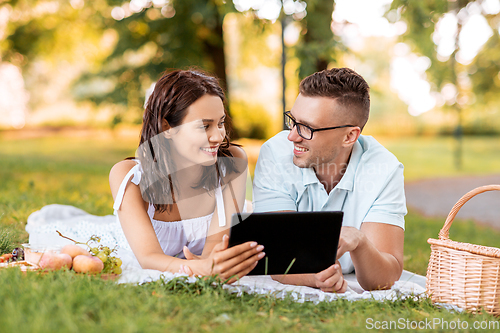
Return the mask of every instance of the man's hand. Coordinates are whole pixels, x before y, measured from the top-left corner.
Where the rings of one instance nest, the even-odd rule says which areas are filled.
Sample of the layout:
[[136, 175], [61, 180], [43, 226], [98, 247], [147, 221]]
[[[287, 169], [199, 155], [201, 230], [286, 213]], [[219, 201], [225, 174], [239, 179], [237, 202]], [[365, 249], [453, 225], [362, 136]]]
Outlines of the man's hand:
[[400, 278], [403, 267], [404, 230], [400, 227], [393, 225], [383, 223], [369, 222], [364, 222], [361, 226], [361, 230], [351, 227], [342, 227], [337, 254], [337, 259], [347, 252], [349, 252], [356, 272], [356, 277], [362, 288], [366, 290], [388, 289]]
[[337, 253], [337, 259], [339, 258], [347, 252], [353, 252], [361, 245], [366, 241], [366, 235], [361, 231], [356, 228], [352, 227], [345, 226], [341, 228], [341, 232], [339, 242]]
[[347, 289], [347, 281], [344, 280], [340, 264], [337, 259], [337, 263], [324, 270], [318, 273], [313, 275], [316, 287], [320, 289], [325, 292], [329, 292], [344, 293]]

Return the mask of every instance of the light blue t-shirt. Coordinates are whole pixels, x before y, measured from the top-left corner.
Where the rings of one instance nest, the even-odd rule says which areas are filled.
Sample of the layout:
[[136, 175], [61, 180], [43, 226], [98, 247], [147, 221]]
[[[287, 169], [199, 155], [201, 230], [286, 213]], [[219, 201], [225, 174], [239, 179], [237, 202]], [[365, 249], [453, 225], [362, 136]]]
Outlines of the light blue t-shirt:
[[[360, 229], [362, 222], [375, 222], [391, 224], [404, 228], [404, 217], [407, 213], [404, 186], [403, 166], [398, 159], [371, 136], [360, 136], [353, 148], [347, 168], [341, 180], [329, 194], [322, 185], [312, 168], [299, 168], [293, 164], [293, 143], [287, 139], [288, 131], [282, 131], [265, 143], [261, 148], [254, 175], [253, 190], [253, 206], [255, 212], [263, 212], [289, 210], [302, 211], [344, 211], [343, 226], [351, 226]], [[354, 268], [349, 252], [339, 259], [343, 273], [352, 272]]]

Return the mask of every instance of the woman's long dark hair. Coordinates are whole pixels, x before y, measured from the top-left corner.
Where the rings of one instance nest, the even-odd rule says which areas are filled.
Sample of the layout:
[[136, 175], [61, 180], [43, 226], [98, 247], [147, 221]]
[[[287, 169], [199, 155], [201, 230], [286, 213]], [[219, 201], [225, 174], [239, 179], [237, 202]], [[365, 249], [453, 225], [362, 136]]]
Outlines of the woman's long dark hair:
[[[140, 183], [141, 192], [145, 201], [152, 203], [158, 212], [172, 211], [172, 206], [176, 201], [175, 193], [178, 193], [178, 184], [172, 175], [176, 170], [174, 161], [171, 156], [171, 142], [164, 135], [160, 135], [163, 130], [163, 120], [166, 120], [170, 128], [181, 125], [187, 114], [188, 107], [201, 97], [207, 94], [220, 97], [225, 106], [225, 97], [217, 79], [198, 70], [176, 70], [165, 72], [157, 82], [152, 93], [147, 101], [144, 114], [139, 147], [137, 151], [137, 156], [141, 163], [143, 172]], [[225, 127], [227, 133], [217, 152], [217, 162], [210, 166], [203, 166], [203, 172], [196, 188], [203, 187], [211, 191], [224, 182], [222, 175], [227, 175], [237, 171], [236, 165], [229, 150], [231, 144], [229, 140], [230, 123], [226, 113]]]

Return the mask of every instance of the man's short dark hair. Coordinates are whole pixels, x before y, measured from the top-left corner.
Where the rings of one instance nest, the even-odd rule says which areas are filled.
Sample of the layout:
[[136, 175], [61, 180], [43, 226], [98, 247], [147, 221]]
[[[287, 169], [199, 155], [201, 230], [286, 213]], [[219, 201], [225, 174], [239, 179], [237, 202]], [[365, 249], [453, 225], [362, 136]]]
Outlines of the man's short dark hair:
[[370, 105], [369, 86], [362, 76], [358, 74], [353, 70], [348, 68], [334, 68], [317, 72], [307, 77], [301, 81], [299, 89], [300, 93], [307, 97], [328, 97], [336, 100], [339, 106], [343, 108], [347, 119], [362, 129], [368, 120]]

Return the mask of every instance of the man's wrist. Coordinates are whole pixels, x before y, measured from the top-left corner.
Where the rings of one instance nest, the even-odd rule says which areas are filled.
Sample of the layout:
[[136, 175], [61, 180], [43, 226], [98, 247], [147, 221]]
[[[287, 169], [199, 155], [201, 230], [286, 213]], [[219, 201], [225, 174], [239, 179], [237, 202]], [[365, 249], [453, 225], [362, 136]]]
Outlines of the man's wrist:
[[364, 232], [358, 229], [356, 229], [357, 236], [358, 240], [356, 248], [350, 251], [351, 256], [353, 255], [355, 256], [359, 254], [361, 254], [367, 250], [369, 240]]

